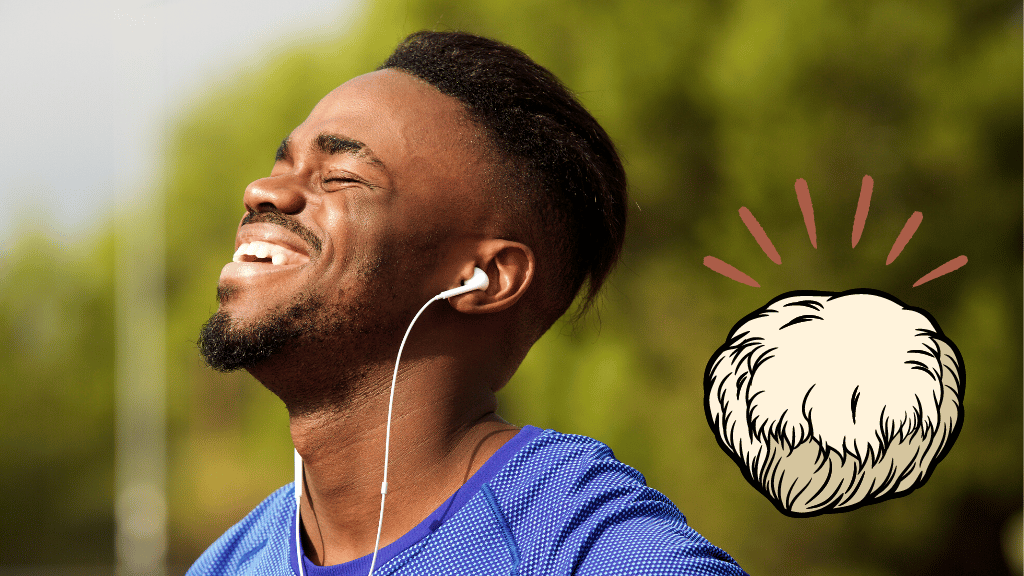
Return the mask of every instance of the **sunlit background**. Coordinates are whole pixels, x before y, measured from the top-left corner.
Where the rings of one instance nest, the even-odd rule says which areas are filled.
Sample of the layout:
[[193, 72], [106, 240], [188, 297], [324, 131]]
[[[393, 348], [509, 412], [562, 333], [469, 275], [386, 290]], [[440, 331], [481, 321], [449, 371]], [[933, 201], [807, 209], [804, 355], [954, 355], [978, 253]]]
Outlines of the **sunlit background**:
[[[1019, 2], [651, 1], [530, 0], [179, 1], [0, 2], [0, 259], [0, 516], [0, 574], [180, 574], [220, 534], [276, 488], [290, 481], [291, 452], [285, 411], [276, 398], [244, 374], [220, 375], [204, 367], [193, 345], [198, 328], [215, 308], [214, 289], [220, 268], [230, 257], [245, 184], [269, 172], [276, 145], [329, 89], [376, 66], [405, 34], [421, 29], [466, 29], [517, 45], [565, 81], [617, 141], [631, 179], [631, 224], [623, 261], [606, 291], [600, 312], [577, 325], [558, 324], [534, 349], [502, 397], [505, 419], [597, 437], [673, 499], [699, 531], [732, 554], [751, 574], [864, 576], [1021, 573], [1022, 443], [1022, 34]], [[810, 519], [787, 519], [755, 491], [717, 445], [703, 415], [703, 366], [737, 320], [781, 292], [797, 289], [841, 290], [874, 287], [930, 312], [959, 347], [967, 369], [965, 423], [959, 439], [926, 486], [906, 497], [846, 513]], [[745, 205], [756, 216], [783, 258], [778, 266], [763, 254], [736, 212]], [[811, 247], [794, 192], [797, 178], [806, 178], [815, 206], [818, 248]], [[876, 183], [862, 240], [852, 249], [850, 236], [863, 175]], [[898, 259], [886, 266], [888, 251], [912, 212], [921, 210], [924, 222]], [[762, 284], [752, 289], [703, 267], [707, 254], [731, 263]], [[915, 289], [910, 286], [926, 272], [962, 254], [967, 266]]]

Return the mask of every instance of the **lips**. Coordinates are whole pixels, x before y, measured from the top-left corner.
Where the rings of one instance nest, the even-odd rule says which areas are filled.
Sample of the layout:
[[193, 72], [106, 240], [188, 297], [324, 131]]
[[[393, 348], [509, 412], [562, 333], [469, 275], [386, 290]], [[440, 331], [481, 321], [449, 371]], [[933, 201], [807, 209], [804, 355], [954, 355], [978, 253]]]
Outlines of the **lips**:
[[282, 278], [281, 273], [298, 269], [319, 254], [318, 246], [310, 246], [303, 237], [287, 228], [266, 222], [259, 222], [241, 225], [236, 240], [236, 250], [231, 261], [222, 268], [220, 279], [220, 285], [244, 283], [271, 281], [271, 278]]

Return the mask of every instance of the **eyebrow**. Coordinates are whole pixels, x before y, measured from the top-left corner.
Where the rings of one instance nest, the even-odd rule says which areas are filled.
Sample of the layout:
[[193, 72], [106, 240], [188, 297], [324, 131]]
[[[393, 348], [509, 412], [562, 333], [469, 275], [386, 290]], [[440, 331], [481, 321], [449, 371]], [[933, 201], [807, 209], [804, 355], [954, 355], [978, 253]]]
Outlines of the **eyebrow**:
[[[360, 141], [346, 137], [332, 134], [322, 133], [315, 138], [311, 146], [312, 150], [330, 155], [347, 154], [380, 168], [385, 168], [383, 162], [374, 154], [370, 148]], [[291, 141], [289, 136], [282, 141], [275, 155], [275, 161], [289, 160], [291, 156], [290, 147]]]

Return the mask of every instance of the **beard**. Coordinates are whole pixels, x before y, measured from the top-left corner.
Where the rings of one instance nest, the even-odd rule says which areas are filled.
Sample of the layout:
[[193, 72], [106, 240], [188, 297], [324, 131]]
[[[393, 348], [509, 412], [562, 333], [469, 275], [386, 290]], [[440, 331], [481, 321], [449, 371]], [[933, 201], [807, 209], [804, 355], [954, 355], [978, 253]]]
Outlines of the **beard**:
[[[366, 317], [369, 310], [359, 305], [346, 307], [343, 313], [332, 312], [323, 305], [323, 299], [302, 294], [285, 307], [270, 311], [254, 322], [244, 323], [222, 310], [214, 314], [201, 329], [197, 344], [206, 364], [223, 373], [245, 368], [271, 391], [282, 399], [292, 415], [312, 414], [326, 410], [332, 412], [344, 410], [362, 395], [380, 393], [378, 389], [353, 386], [367, 375], [369, 367], [384, 362], [390, 354], [387, 344], [397, 339], [393, 332], [402, 328], [378, 323], [358, 323], [355, 319]], [[331, 359], [323, 364], [312, 359]]]
[[[372, 362], [390, 356], [390, 348], [396, 346], [405, 326], [417, 308], [404, 309], [397, 305], [399, 299], [395, 287], [402, 284], [401, 269], [408, 270], [410, 266], [388, 269], [386, 262], [393, 261], [397, 248], [387, 247], [383, 252], [362, 263], [359, 274], [365, 288], [347, 298], [339, 293], [338, 298], [349, 302], [339, 308], [328, 306], [323, 295], [304, 291], [294, 296], [289, 304], [266, 312], [260, 318], [247, 322], [241, 322], [223, 310], [217, 311], [201, 328], [197, 343], [201, 356], [211, 368], [223, 372], [252, 368], [292, 345], [316, 347], [328, 345], [347, 350], [346, 356]], [[433, 258], [420, 257], [413, 273], [421, 273], [432, 265]], [[218, 302], [226, 302], [234, 291], [231, 287], [217, 287]], [[344, 362], [335, 361], [335, 367]]]
[[[283, 310], [273, 311], [250, 326], [239, 325], [229, 314], [222, 310], [215, 313], [202, 327], [197, 342], [201, 355], [210, 367], [221, 372], [228, 372], [251, 367], [272, 356], [290, 343], [315, 330], [315, 324], [324, 324], [314, 320], [316, 310], [322, 307], [318, 298], [299, 298]], [[228, 295], [219, 289], [218, 298], [223, 301]]]

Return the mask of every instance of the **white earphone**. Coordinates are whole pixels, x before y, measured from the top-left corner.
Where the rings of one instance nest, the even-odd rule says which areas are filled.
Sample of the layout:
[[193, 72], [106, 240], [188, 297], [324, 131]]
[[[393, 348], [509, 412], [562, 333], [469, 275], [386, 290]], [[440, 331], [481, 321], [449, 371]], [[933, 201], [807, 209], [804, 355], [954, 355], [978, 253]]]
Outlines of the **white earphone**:
[[454, 296], [477, 290], [486, 290], [489, 286], [489, 276], [481, 269], [475, 266], [472, 278], [463, 283], [463, 285], [449, 290], [444, 291], [434, 297], [431, 301], [450, 298]]
[[[489, 277], [481, 268], [475, 267], [472, 277], [461, 286], [441, 292], [423, 305], [411, 321], [401, 342], [397, 356], [390, 393], [387, 421], [385, 445], [384, 474], [381, 489], [381, 505], [375, 547], [368, 576], [372, 576], [375, 565], [381, 537], [385, 499], [387, 492], [387, 476], [388, 470], [392, 412], [399, 363], [404, 346], [414, 324], [425, 309], [434, 302], [477, 290], [486, 290], [489, 286]], [[299, 572], [299, 576], [304, 576], [303, 558], [301, 553], [300, 518], [301, 499], [303, 483], [303, 466], [301, 457], [296, 450], [294, 454], [295, 468], [294, 490], [296, 503], [295, 528], [295, 536], [296, 554]]]

